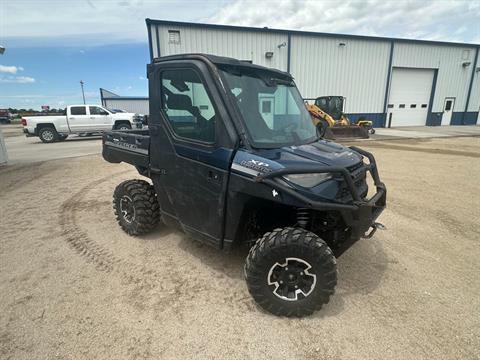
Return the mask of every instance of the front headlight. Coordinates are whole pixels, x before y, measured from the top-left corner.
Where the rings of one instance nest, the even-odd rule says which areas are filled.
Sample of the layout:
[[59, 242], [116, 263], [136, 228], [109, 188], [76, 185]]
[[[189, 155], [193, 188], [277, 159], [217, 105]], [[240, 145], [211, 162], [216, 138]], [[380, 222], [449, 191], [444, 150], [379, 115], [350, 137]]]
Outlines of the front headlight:
[[297, 185], [308, 188], [311, 188], [323, 182], [332, 178], [333, 177], [331, 173], [312, 173], [308, 174], [293, 174], [285, 175], [284, 178], [289, 181]]

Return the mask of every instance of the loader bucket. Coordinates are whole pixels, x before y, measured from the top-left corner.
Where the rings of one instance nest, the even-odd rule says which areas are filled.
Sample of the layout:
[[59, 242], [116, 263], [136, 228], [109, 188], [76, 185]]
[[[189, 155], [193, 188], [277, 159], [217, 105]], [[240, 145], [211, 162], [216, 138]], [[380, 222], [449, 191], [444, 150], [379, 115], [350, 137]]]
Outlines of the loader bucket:
[[369, 138], [369, 134], [367, 129], [362, 126], [351, 125], [349, 126], [334, 126], [327, 129], [331, 131], [330, 132], [332, 137], [328, 137], [328, 139], [352, 138], [361, 138], [365, 139]]

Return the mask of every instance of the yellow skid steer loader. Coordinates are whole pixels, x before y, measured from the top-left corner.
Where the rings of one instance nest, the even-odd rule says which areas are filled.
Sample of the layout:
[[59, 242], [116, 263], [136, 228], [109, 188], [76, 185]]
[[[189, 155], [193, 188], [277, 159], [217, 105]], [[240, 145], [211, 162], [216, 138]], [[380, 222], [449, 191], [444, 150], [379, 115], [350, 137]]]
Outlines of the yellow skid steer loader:
[[[304, 99], [307, 109], [312, 117], [312, 121], [319, 130], [323, 137], [331, 139], [342, 138], [369, 138], [369, 132], [373, 134], [375, 131], [372, 125], [372, 121], [360, 118], [357, 122], [352, 124], [343, 112], [344, 106], [344, 97], [340, 96], [325, 96], [312, 99]], [[312, 105], [307, 101], [315, 101]]]

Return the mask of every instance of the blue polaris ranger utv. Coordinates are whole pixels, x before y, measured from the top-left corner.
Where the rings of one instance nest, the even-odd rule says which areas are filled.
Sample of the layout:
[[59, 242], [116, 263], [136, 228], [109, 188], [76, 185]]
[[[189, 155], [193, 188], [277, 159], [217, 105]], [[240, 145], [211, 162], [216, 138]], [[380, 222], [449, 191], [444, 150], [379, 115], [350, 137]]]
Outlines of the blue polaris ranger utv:
[[[375, 221], [386, 206], [386, 188], [379, 178], [374, 156], [356, 147], [347, 147], [323, 139], [314, 125], [290, 74], [280, 71], [229, 58], [198, 54], [184, 54], [154, 59], [148, 66], [150, 112], [148, 129], [106, 132], [103, 137], [103, 158], [112, 163], [125, 162], [134, 165], [140, 174], [151, 179], [151, 183], [143, 180], [128, 180], [118, 185], [114, 192], [114, 210], [121, 228], [131, 235], [141, 235], [155, 228], [159, 222], [175, 226], [197, 239], [221, 249], [227, 249], [244, 244], [250, 247], [244, 270], [249, 292], [260, 306], [273, 314], [299, 317], [309, 315], [329, 301], [337, 282], [336, 258], [362, 237], [371, 237], [380, 224]], [[368, 197], [367, 174], [372, 175], [374, 188]]]

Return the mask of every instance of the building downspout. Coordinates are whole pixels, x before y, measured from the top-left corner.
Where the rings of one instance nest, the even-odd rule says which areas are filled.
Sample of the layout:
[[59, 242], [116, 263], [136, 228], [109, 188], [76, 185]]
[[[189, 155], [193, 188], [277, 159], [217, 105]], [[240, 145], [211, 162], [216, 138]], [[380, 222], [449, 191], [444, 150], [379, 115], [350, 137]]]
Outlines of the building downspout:
[[464, 111], [462, 116], [462, 120], [461, 124], [465, 126], [465, 121], [466, 113], [468, 112], [468, 108], [470, 100], [471, 93], [477, 65], [479, 51], [479, 47], [477, 47], [476, 50], [475, 58], [473, 64], [471, 77], [468, 91], [467, 98]]
[[289, 33], [287, 37], [287, 72], [290, 73], [291, 67], [291, 34]]
[[386, 127], [387, 114], [388, 110], [387, 106], [389, 95], [391, 78], [392, 68], [393, 59], [394, 45], [394, 41], [390, 41], [390, 51], [388, 68], [386, 86], [384, 99], [383, 110], [383, 127]]
[[160, 48], [160, 39], [159, 34], [158, 25], [155, 25], [157, 47], [157, 57], [158, 59], [161, 55]]

